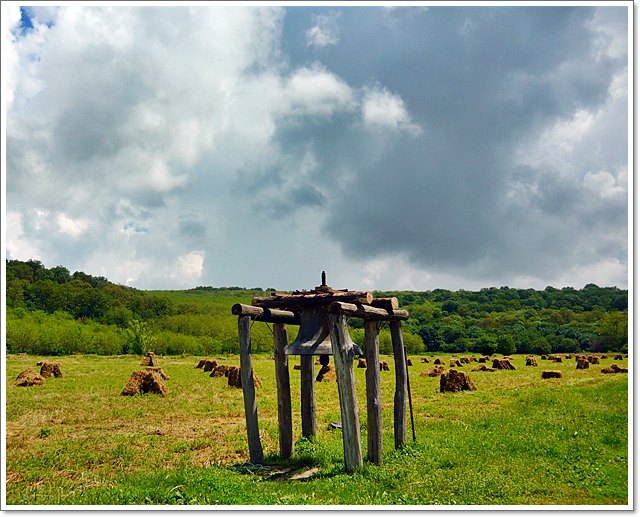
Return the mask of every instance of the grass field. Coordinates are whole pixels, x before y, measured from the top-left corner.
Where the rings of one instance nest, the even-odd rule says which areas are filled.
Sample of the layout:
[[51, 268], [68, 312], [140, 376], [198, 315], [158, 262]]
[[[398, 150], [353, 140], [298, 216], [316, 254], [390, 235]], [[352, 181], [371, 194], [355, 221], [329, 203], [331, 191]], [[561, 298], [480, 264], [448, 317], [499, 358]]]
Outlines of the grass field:
[[[44, 385], [26, 388], [13, 385], [19, 372], [45, 358], [12, 354], [6, 357], [6, 504], [11, 505], [285, 505], [627, 505], [628, 499], [628, 381], [626, 374], [603, 375], [599, 369], [615, 362], [609, 358], [585, 370], [576, 370], [574, 359], [558, 364], [539, 360], [539, 367], [525, 367], [524, 356], [514, 356], [515, 371], [469, 372], [479, 390], [452, 394], [438, 393], [439, 379], [419, 375], [429, 367], [414, 356], [410, 376], [417, 438], [400, 451], [393, 448], [393, 358], [384, 356], [392, 371], [381, 373], [384, 408], [384, 466], [365, 465], [363, 471], [352, 475], [344, 473], [341, 430], [329, 430], [329, 423], [341, 419], [335, 382], [316, 383], [318, 435], [315, 440], [301, 439], [299, 373], [290, 361], [295, 449], [293, 458], [286, 462], [278, 460], [277, 405], [273, 360], [266, 356], [254, 356], [254, 368], [263, 385], [257, 391], [261, 438], [266, 456], [264, 466], [249, 465], [241, 390], [227, 387], [225, 378], [211, 378], [196, 366], [197, 357], [159, 357], [159, 364], [170, 377], [168, 396], [148, 395], [124, 398], [120, 393], [132, 371], [141, 368], [138, 356], [65, 356], [50, 359], [60, 363], [65, 377], [47, 379]], [[356, 369], [364, 456], [366, 451], [365, 369]], [[277, 474], [285, 469], [301, 470], [314, 467], [319, 471], [308, 481], [287, 480]], [[541, 380], [542, 369], [562, 370], [563, 379]], [[239, 365], [238, 355], [215, 357], [219, 364]], [[627, 368], [627, 359], [614, 363]], [[467, 372], [477, 363], [460, 367]]]

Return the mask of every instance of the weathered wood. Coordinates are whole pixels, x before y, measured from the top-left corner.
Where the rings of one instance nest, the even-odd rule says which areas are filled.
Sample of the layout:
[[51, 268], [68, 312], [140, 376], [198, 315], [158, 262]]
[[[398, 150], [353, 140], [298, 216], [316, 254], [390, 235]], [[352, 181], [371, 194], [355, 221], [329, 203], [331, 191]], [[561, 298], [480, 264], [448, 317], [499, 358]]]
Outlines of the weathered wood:
[[367, 368], [365, 373], [366, 381], [367, 409], [367, 458], [369, 462], [380, 465], [382, 464], [382, 408], [383, 410], [380, 380], [378, 332], [377, 323], [375, 320], [367, 320], [364, 322], [365, 330], [364, 339], [365, 353]]
[[294, 312], [281, 310], [257, 307], [238, 303], [232, 306], [232, 314], [240, 316], [250, 316], [253, 320], [271, 323], [286, 323], [299, 325], [300, 321], [300, 316]]
[[240, 346], [240, 362], [241, 382], [243, 391], [246, 425], [250, 457], [250, 461], [255, 464], [259, 464], [263, 463], [263, 451], [259, 433], [258, 418], [251, 353], [251, 341], [250, 332], [251, 316], [240, 316], [238, 319], [238, 326]]
[[405, 445], [406, 439], [406, 409], [407, 375], [406, 360], [402, 332], [402, 322], [396, 320], [389, 323], [390, 328], [395, 368], [395, 377], [394, 414], [394, 432], [395, 448], [400, 449]]
[[251, 305], [260, 307], [286, 309], [290, 307], [297, 307], [312, 304], [329, 304], [334, 301], [355, 302], [369, 304], [373, 299], [373, 294], [369, 291], [349, 291], [317, 292], [313, 292], [296, 294], [280, 293], [276, 293], [270, 297], [254, 297]]
[[329, 327], [337, 379], [342, 421], [343, 445], [345, 468], [349, 473], [361, 469], [363, 464], [360, 437], [359, 415], [353, 363], [354, 363], [353, 347], [349, 345], [347, 322], [347, 316], [342, 313], [329, 313]]
[[370, 304], [370, 305], [374, 307], [392, 311], [399, 309], [399, 303], [397, 297], [384, 297], [382, 298], [374, 298]]
[[302, 436], [307, 437], [311, 437], [316, 435], [316, 408], [314, 380], [314, 360], [315, 356], [311, 355], [300, 355], [300, 361], [301, 383], [301, 408], [302, 430]]
[[409, 318], [409, 313], [407, 310], [403, 310], [399, 309], [400, 310], [393, 310], [392, 313], [393, 315], [392, 320], [400, 321], [401, 320], [405, 320]]
[[279, 437], [280, 457], [286, 459], [292, 456], [293, 442], [292, 419], [290, 379], [288, 365], [288, 356], [284, 354], [288, 343], [285, 323], [274, 323], [274, 356], [276, 380], [278, 407], [278, 415]]
[[342, 313], [365, 319], [380, 320], [393, 320], [401, 318], [406, 314], [408, 318], [408, 311], [393, 311], [362, 304], [355, 304], [337, 301], [333, 301], [326, 310], [331, 313]]

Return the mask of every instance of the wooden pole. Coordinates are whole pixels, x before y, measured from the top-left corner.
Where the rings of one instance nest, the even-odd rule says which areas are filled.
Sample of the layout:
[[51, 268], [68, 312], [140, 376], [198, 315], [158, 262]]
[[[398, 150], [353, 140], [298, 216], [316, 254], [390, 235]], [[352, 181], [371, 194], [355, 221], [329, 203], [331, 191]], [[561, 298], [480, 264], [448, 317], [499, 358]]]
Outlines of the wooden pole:
[[366, 376], [367, 410], [367, 458], [369, 462], [380, 465], [382, 464], [382, 401], [380, 381], [379, 354], [379, 347], [377, 322], [373, 320], [365, 320], [365, 333], [364, 337], [365, 355], [367, 363]]
[[[410, 384], [410, 380], [408, 366], [408, 361], [405, 359], [406, 378], [407, 382], [407, 388], [409, 407], [410, 416], [411, 422], [412, 436], [414, 443], [416, 440], [416, 436], [414, 418], [412, 403], [411, 389]], [[406, 359], [406, 347], [403, 346]]]
[[280, 457], [286, 459], [292, 456], [293, 443], [291, 398], [290, 381], [288, 365], [288, 357], [285, 353], [285, 349], [288, 343], [287, 337], [286, 326], [284, 323], [274, 323], [274, 355], [277, 393]]
[[259, 432], [257, 409], [251, 354], [251, 341], [250, 332], [251, 316], [240, 316], [238, 319], [238, 326], [240, 346], [240, 366], [241, 382], [243, 393], [247, 433], [250, 457], [250, 461], [255, 464], [259, 464], [263, 463], [263, 451], [260, 439]]
[[400, 320], [392, 320], [389, 324], [390, 327], [395, 367], [395, 381], [396, 379], [394, 402], [394, 430], [395, 448], [400, 449], [405, 445], [406, 439], [406, 404], [407, 382], [407, 368], [402, 333], [402, 324]]
[[316, 409], [314, 381], [314, 355], [300, 355], [301, 375], [301, 403], [302, 435], [305, 437], [311, 437], [316, 435]]
[[348, 344], [347, 316], [342, 313], [329, 313], [329, 328], [337, 379], [342, 421], [343, 445], [345, 468], [349, 473], [361, 469], [363, 465], [360, 437], [360, 429], [358, 405], [353, 364], [354, 360], [353, 349]]

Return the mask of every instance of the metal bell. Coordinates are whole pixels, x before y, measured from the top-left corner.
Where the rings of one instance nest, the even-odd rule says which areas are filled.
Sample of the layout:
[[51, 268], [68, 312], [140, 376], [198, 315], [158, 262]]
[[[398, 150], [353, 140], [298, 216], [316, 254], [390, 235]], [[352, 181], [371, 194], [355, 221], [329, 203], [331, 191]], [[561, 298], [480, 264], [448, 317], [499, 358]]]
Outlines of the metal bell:
[[[291, 345], [289, 345], [285, 351], [285, 355], [333, 355], [332, 345], [330, 338], [328, 315], [327, 311], [322, 307], [317, 305], [315, 306], [303, 307], [300, 311], [300, 323], [298, 335]], [[353, 355], [364, 355], [362, 351], [347, 333], [348, 342], [346, 346], [351, 346], [353, 350]]]

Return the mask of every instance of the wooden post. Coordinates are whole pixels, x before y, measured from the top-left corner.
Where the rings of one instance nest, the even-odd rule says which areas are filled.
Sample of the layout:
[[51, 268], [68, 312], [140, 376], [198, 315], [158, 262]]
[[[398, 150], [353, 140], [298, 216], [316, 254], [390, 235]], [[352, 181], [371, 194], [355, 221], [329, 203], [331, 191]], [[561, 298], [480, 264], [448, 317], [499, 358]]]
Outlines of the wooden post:
[[402, 322], [399, 320], [393, 320], [389, 322], [394, 356], [395, 372], [395, 381], [396, 379], [394, 402], [394, 430], [395, 448], [399, 449], [403, 447], [406, 441], [406, 404], [407, 382], [407, 372], [406, 359], [402, 334]]
[[360, 437], [360, 424], [353, 363], [354, 359], [352, 347], [348, 345], [347, 315], [341, 313], [329, 313], [329, 327], [337, 379], [342, 421], [343, 447], [345, 462], [345, 469], [349, 472], [361, 469], [363, 464]]
[[302, 428], [302, 435], [305, 437], [311, 437], [316, 435], [316, 419], [314, 381], [314, 355], [301, 355], [300, 360], [301, 370], [300, 368], [301, 378], [301, 406]]
[[380, 465], [382, 464], [382, 401], [380, 381], [379, 354], [378, 331], [377, 322], [373, 320], [365, 320], [365, 333], [364, 337], [365, 355], [367, 363], [366, 376], [367, 410], [367, 458], [369, 462]]
[[238, 319], [238, 326], [240, 346], [240, 366], [241, 382], [243, 393], [248, 442], [250, 457], [250, 461], [255, 464], [261, 464], [263, 461], [263, 451], [260, 439], [259, 432], [257, 409], [251, 354], [251, 343], [250, 332], [251, 316], [240, 316]]
[[280, 451], [280, 457], [286, 459], [292, 456], [293, 443], [292, 422], [291, 399], [290, 381], [288, 365], [288, 357], [285, 353], [285, 349], [288, 343], [287, 338], [286, 325], [283, 323], [274, 323], [274, 353], [278, 408], [279, 441]]

